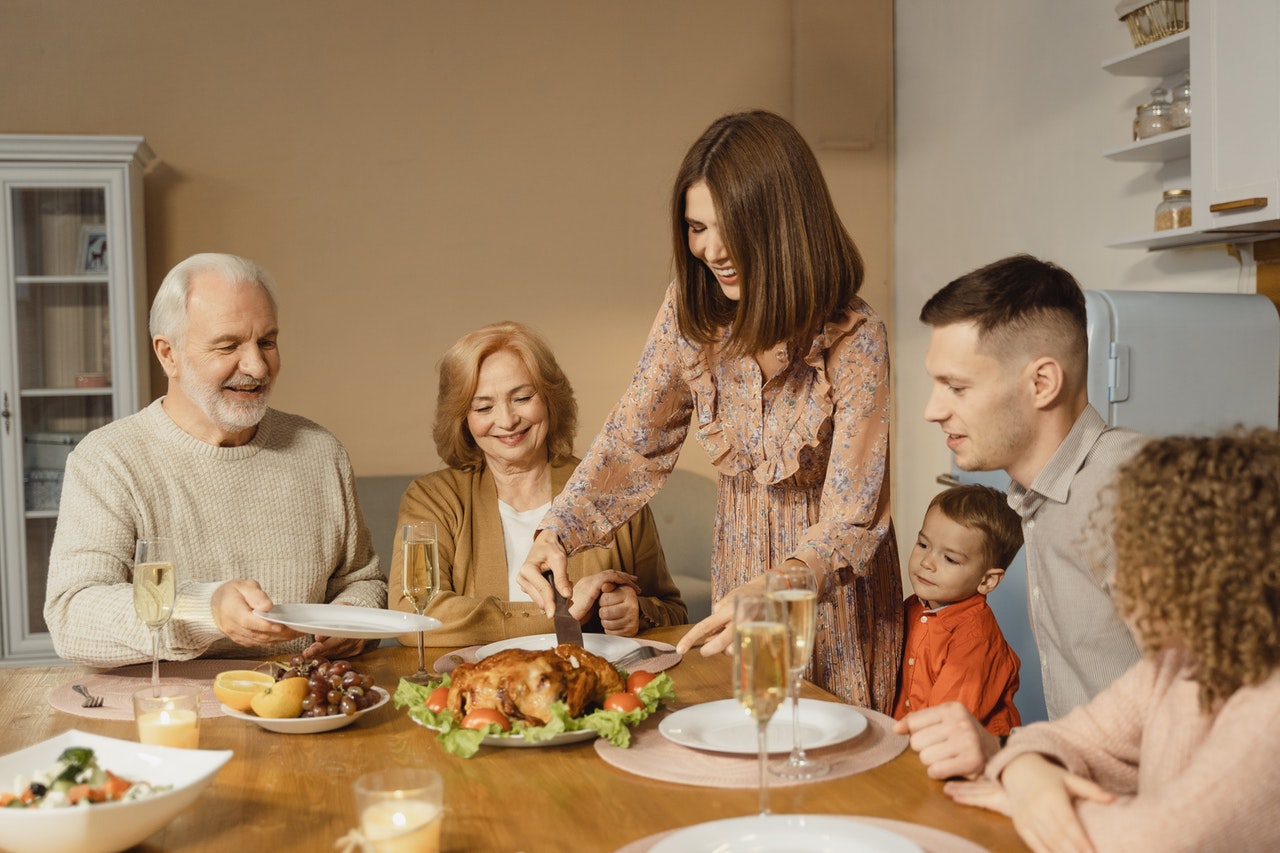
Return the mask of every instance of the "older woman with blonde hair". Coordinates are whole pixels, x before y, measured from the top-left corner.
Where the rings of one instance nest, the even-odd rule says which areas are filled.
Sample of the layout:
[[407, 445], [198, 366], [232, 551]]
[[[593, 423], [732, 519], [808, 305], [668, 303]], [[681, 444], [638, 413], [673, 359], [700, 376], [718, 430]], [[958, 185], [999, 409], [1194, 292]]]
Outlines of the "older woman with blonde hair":
[[[579, 463], [572, 453], [577, 424], [577, 406], [571, 385], [547, 344], [533, 330], [516, 322], [499, 322], [463, 335], [445, 354], [439, 368], [439, 389], [433, 433], [437, 452], [448, 467], [417, 478], [406, 491], [400, 504], [399, 525], [418, 519], [437, 523], [441, 588], [425, 611], [445, 624], [429, 636], [434, 645], [478, 644], [553, 630], [551, 622], [514, 581], [532, 543], [534, 530]], [[618, 529], [609, 547], [583, 554], [568, 563], [573, 592], [570, 612], [590, 631], [629, 636], [651, 627], [684, 623], [688, 612], [668, 571], [653, 515], [646, 505]], [[398, 533], [391, 567], [390, 602], [394, 609], [412, 610], [412, 604], [395, 593], [401, 588], [401, 541]], [[416, 644], [416, 634], [401, 639]]]

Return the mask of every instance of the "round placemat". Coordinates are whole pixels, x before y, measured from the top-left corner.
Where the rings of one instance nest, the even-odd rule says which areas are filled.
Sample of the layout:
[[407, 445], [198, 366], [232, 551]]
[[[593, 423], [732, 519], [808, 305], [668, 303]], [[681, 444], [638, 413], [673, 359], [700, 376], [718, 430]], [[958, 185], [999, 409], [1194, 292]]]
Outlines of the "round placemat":
[[[55, 709], [86, 718], [113, 720], [133, 720], [132, 694], [150, 684], [152, 675], [152, 663], [145, 663], [80, 675], [51, 690], [48, 696], [49, 703]], [[211, 658], [186, 661], [161, 661], [160, 676], [163, 683], [192, 685], [202, 688], [200, 717], [214, 717], [223, 716], [220, 703], [213, 693], [212, 684], [217, 674], [227, 670], [253, 669], [261, 665], [262, 661]], [[94, 708], [82, 707], [84, 699], [71, 688], [75, 684], [84, 685], [92, 695], [104, 698], [103, 706]]]
[[[675, 646], [664, 642], [635, 637], [637, 643], [654, 648], [659, 653], [653, 657], [625, 666], [628, 672], [644, 671], [656, 673], [661, 672], [674, 666], [682, 660], [682, 655], [677, 652]], [[435, 672], [444, 674], [449, 672], [460, 663], [476, 663], [475, 655], [483, 645], [474, 645], [440, 656], [432, 665]]]
[[[925, 853], [989, 853], [987, 849], [973, 842], [948, 832], [931, 827], [883, 818], [858, 816], [845, 818], [851, 821], [857, 821], [876, 826], [896, 833], [914, 842], [924, 849]], [[670, 830], [665, 832], [654, 834], [630, 843], [619, 849], [614, 853], [647, 853], [657, 842], [680, 830]], [[830, 817], [844, 817], [836, 814]]]
[[[758, 784], [758, 762], [756, 756], [719, 753], [694, 749], [674, 743], [659, 731], [656, 719], [652, 717], [633, 731], [629, 748], [618, 748], [603, 739], [595, 741], [595, 750], [607, 762], [620, 769], [646, 778], [682, 784], [724, 788], [755, 788]], [[830, 766], [829, 772], [814, 780], [799, 780], [771, 777], [770, 786], [784, 787], [844, 777], [871, 769], [896, 758], [908, 745], [909, 737], [892, 733], [892, 718], [869, 709], [857, 708], [868, 720], [867, 729], [861, 735], [839, 744], [806, 752], [810, 757], [824, 761]]]

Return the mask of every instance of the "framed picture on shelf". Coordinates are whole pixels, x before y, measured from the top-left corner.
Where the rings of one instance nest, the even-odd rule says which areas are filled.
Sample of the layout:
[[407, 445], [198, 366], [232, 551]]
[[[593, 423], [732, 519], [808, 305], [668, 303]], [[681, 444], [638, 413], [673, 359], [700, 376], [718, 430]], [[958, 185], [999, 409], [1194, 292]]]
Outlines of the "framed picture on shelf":
[[107, 231], [105, 223], [82, 224], [78, 255], [79, 261], [79, 272], [83, 274], [98, 274], [108, 272], [107, 241]]

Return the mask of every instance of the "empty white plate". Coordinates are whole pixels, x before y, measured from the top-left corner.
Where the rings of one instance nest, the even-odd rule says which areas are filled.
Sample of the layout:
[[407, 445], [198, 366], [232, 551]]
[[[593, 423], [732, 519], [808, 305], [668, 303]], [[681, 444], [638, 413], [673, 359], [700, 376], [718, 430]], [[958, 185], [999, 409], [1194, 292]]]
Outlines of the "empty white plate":
[[[659, 724], [660, 733], [675, 743], [691, 748], [722, 753], [753, 754], [757, 753], [757, 725], [736, 699], [725, 699], [695, 705], [670, 713]], [[802, 744], [805, 749], [814, 749], [839, 743], [857, 736], [867, 728], [867, 719], [856, 708], [842, 703], [800, 698], [799, 723]], [[777, 708], [766, 729], [767, 746], [770, 753], [789, 752], [794, 744], [791, 707], [789, 699]]]
[[807, 853], [925, 853], [915, 842], [896, 833], [849, 818], [829, 815], [765, 815], [718, 820], [695, 825], [668, 835], [650, 848], [650, 853], [786, 853], [803, 850]]
[[297, 631], [321, 636], [362, 639], [385, 638], [416, 632], [435, 630], [444, 624], [437, 619], [406, 612], [365, 607], [333, 604], [277, 604], [268, 612], [254, 610], [254, 614], [266, 620], [287, 626]]

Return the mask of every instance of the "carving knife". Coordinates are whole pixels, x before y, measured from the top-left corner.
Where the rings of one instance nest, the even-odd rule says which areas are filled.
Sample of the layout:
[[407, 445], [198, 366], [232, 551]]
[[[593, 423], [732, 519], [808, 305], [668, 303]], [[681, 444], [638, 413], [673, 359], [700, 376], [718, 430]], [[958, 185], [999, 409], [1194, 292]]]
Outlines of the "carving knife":
[[543, 575], [552, 586], [555, 603], [555, 613], [553, 619], [557, 643], [561, 644], [569, 643], [583, 648], [583, 635], [580, 623], [569, 613], [568, 602], [555, 586], [551, 572], [547, 571]]

